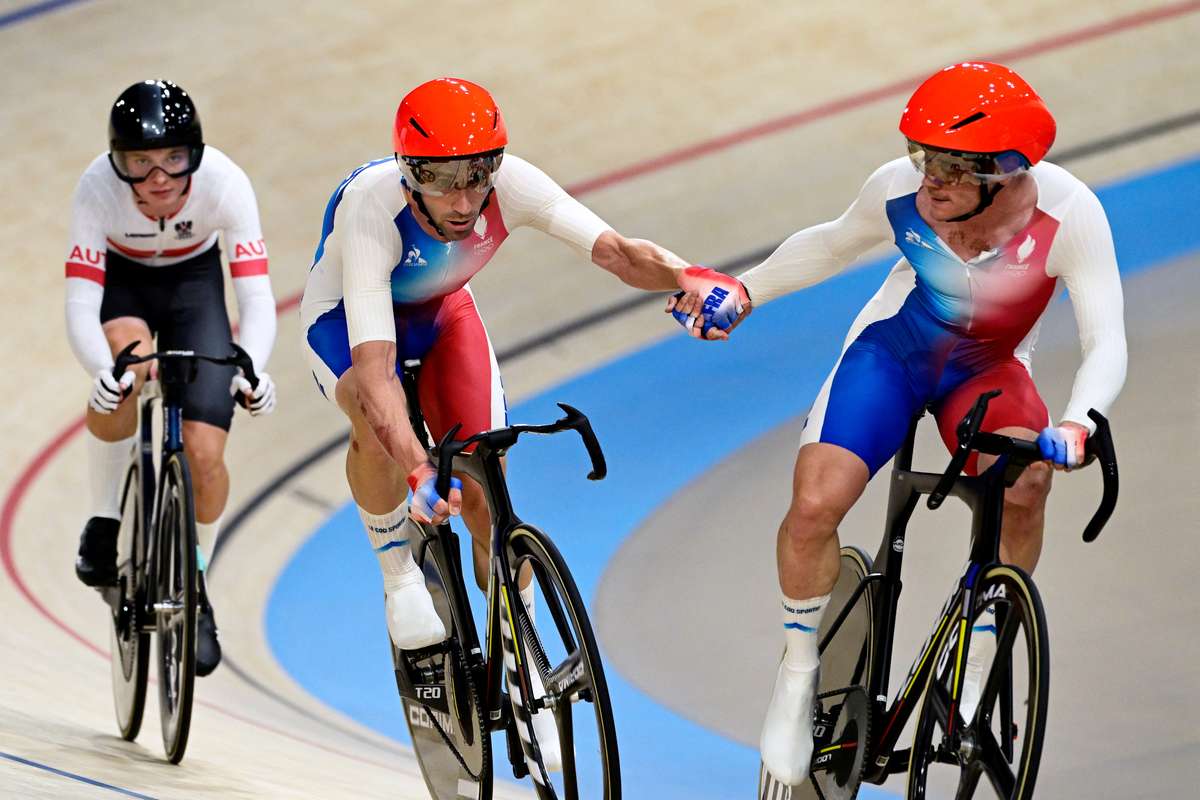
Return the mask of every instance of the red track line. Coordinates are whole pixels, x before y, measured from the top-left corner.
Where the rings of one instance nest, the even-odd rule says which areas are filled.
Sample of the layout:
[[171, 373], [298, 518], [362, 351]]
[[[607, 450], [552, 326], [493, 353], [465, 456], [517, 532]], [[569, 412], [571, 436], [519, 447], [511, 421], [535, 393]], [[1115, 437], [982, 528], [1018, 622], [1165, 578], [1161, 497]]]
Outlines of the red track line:
[[[569, 193], [578, 196], [742, 144], [746, 142], [864, 106], [884, 98], [907, 94], [928, 76], [928, 72], [770, 120], [654, 157], [566, 188]], [[1164, 5], [1040, 40], [1026, 45], [987, 55], [971, 57], [988, 61], [1005, 62], [1053, 51], [1067, 46], [1200, 10], [1200, 2], [1189, 0]]]
[[[833, 116], [906, 91], [923, 79], [923, 74], [787, 115], [685, 147], [567, 187], [572, 195], [582, 195], [781, 131]], [[6, 495], [0, 514], [0, 563], [21, 595], [51, 623], [87, 648], [106, 659], [109, 652], [89, 641], [49, 611], [29, 589], [21, 577], [12, 554], [12, 535], [16, 514], [25, 495], [34, 481], [57, 454], [83, 427], [85, 420], [81, 416], [72, 422], [43, 447], [21, 473]], [[1027, 45], [981, 57], [986, 60], [1009, 61], [1048, 52], [1072, 45], [1200, 10], [1200, 0], [1189, 0], [1164, 5], [1034, 42]], [[203, 705], [248, 724], [285, 735], [263, 723], [245, 718], [202, 700]], [[279, 300], [276, 313], [283, 314], [299, 305], [301, 293]], [[365, 760], [349, 754], [339, 754], [357, 760]]]

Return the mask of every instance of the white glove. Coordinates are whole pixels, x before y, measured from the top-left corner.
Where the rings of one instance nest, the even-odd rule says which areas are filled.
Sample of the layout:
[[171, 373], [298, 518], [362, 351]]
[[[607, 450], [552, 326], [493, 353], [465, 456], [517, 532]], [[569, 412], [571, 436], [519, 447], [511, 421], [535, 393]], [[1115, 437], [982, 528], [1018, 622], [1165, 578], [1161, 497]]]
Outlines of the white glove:
[[96, 373], [93, 384], [93, 388], [89, 400], [89, 406], [98, 413], [105, 415], [112, 413], [122, 401], [134, 383], [135, 379], [134, 373], [128, 370], [124, 373], [119, 381], [114, 377], [110, 369], [103, 369]]
[[252, 416], [256, 416], [271, 413], [276, 405], [276, 388], [269, 374], [264, 372], [258, 373], [258, 383], [257, 388], [252, 390], [249, 381], [242, 375], [240, 368], [232, 381], [230, 389], [232, 395], [236, 397], [240, 393], [244, 396], [238, 399], [248, 410]]

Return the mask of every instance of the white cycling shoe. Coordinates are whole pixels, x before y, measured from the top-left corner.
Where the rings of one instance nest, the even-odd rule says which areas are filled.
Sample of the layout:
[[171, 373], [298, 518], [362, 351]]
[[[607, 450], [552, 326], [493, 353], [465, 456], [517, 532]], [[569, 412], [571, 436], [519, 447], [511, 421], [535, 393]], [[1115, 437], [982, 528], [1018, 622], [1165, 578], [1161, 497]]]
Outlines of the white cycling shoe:
[[814, 745], [812, 732], [814, 704], [817, 689], [819, 669], [796, 670], [781, 661], [772, 698], [766, 714], [760, 742], [761, 759], [768, 772], [778, 781], [789, 786], [794, 786], [804, 781], [808, 774]]
[[433, 645], [444, 640], [447, 635], [445, 627], [434, 606], [432, 598], [424, 583], [423, 574], [420, 578], [406, 583], [389, 587], [385, 586], [387, 623], [390, 636], [396, 647], [402, 650], [412, 650]]
[[[553, 772], [558, 772], [562, 770], [562, 762], [561, 745], [556, 722], [553, 714], [550, 710], [542, 709], [532, 715], [532, 726], [542, 757], [543, 763], [547, 770]], [[533, 687], [534, 698], [539, 699], [545, 696], [545, 689], [539, 672], [531, 663], [530, 676]]]

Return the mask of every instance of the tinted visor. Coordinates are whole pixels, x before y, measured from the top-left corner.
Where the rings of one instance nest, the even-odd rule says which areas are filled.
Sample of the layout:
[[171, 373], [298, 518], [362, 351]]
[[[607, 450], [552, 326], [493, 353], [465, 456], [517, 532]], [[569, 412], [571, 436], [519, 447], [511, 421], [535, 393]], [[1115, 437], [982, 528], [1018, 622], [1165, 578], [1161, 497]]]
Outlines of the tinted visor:
[[1028, 162], [1018, 153], [1011, 151], [1000, 153], [967, 153], [935, 149], [908, 139], [908, 155], [915, 169], [920, 173], [942, 184], [949, 185], [965, 184], [976, 185], [1003, 181], [1028, 168]]
[[109, 160], [118, 177], [129, 184], [140, 183], [148, 179], [158, 169], [172, 178], [181, 178], [191, 174], [199, 167], [203, 149], [203, 145], [180, 146], [147, 150], [117, 150], [109, 152]]
[[401, 172], [410, 190], [439, 197], [452, 191], [470, 190], [482, 193], [491, 189], [503, 157], [503, 151], [494, 152], [457, 159], [423, 159], [396, 155]]

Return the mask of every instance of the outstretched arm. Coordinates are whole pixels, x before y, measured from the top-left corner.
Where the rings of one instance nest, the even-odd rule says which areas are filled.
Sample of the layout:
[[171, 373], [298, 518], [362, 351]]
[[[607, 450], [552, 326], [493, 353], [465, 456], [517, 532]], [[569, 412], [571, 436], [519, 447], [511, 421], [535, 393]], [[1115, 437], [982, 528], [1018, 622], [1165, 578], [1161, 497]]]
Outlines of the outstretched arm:
[[671, 291], [679, 288], [678, 273], [689, 265], [673, 253], [647, 240], [626, 238], [610, 229], [600, 235], [593, 246], [591, 256], [593, 263], [611, 273], [630, 286], [649, 291]]

